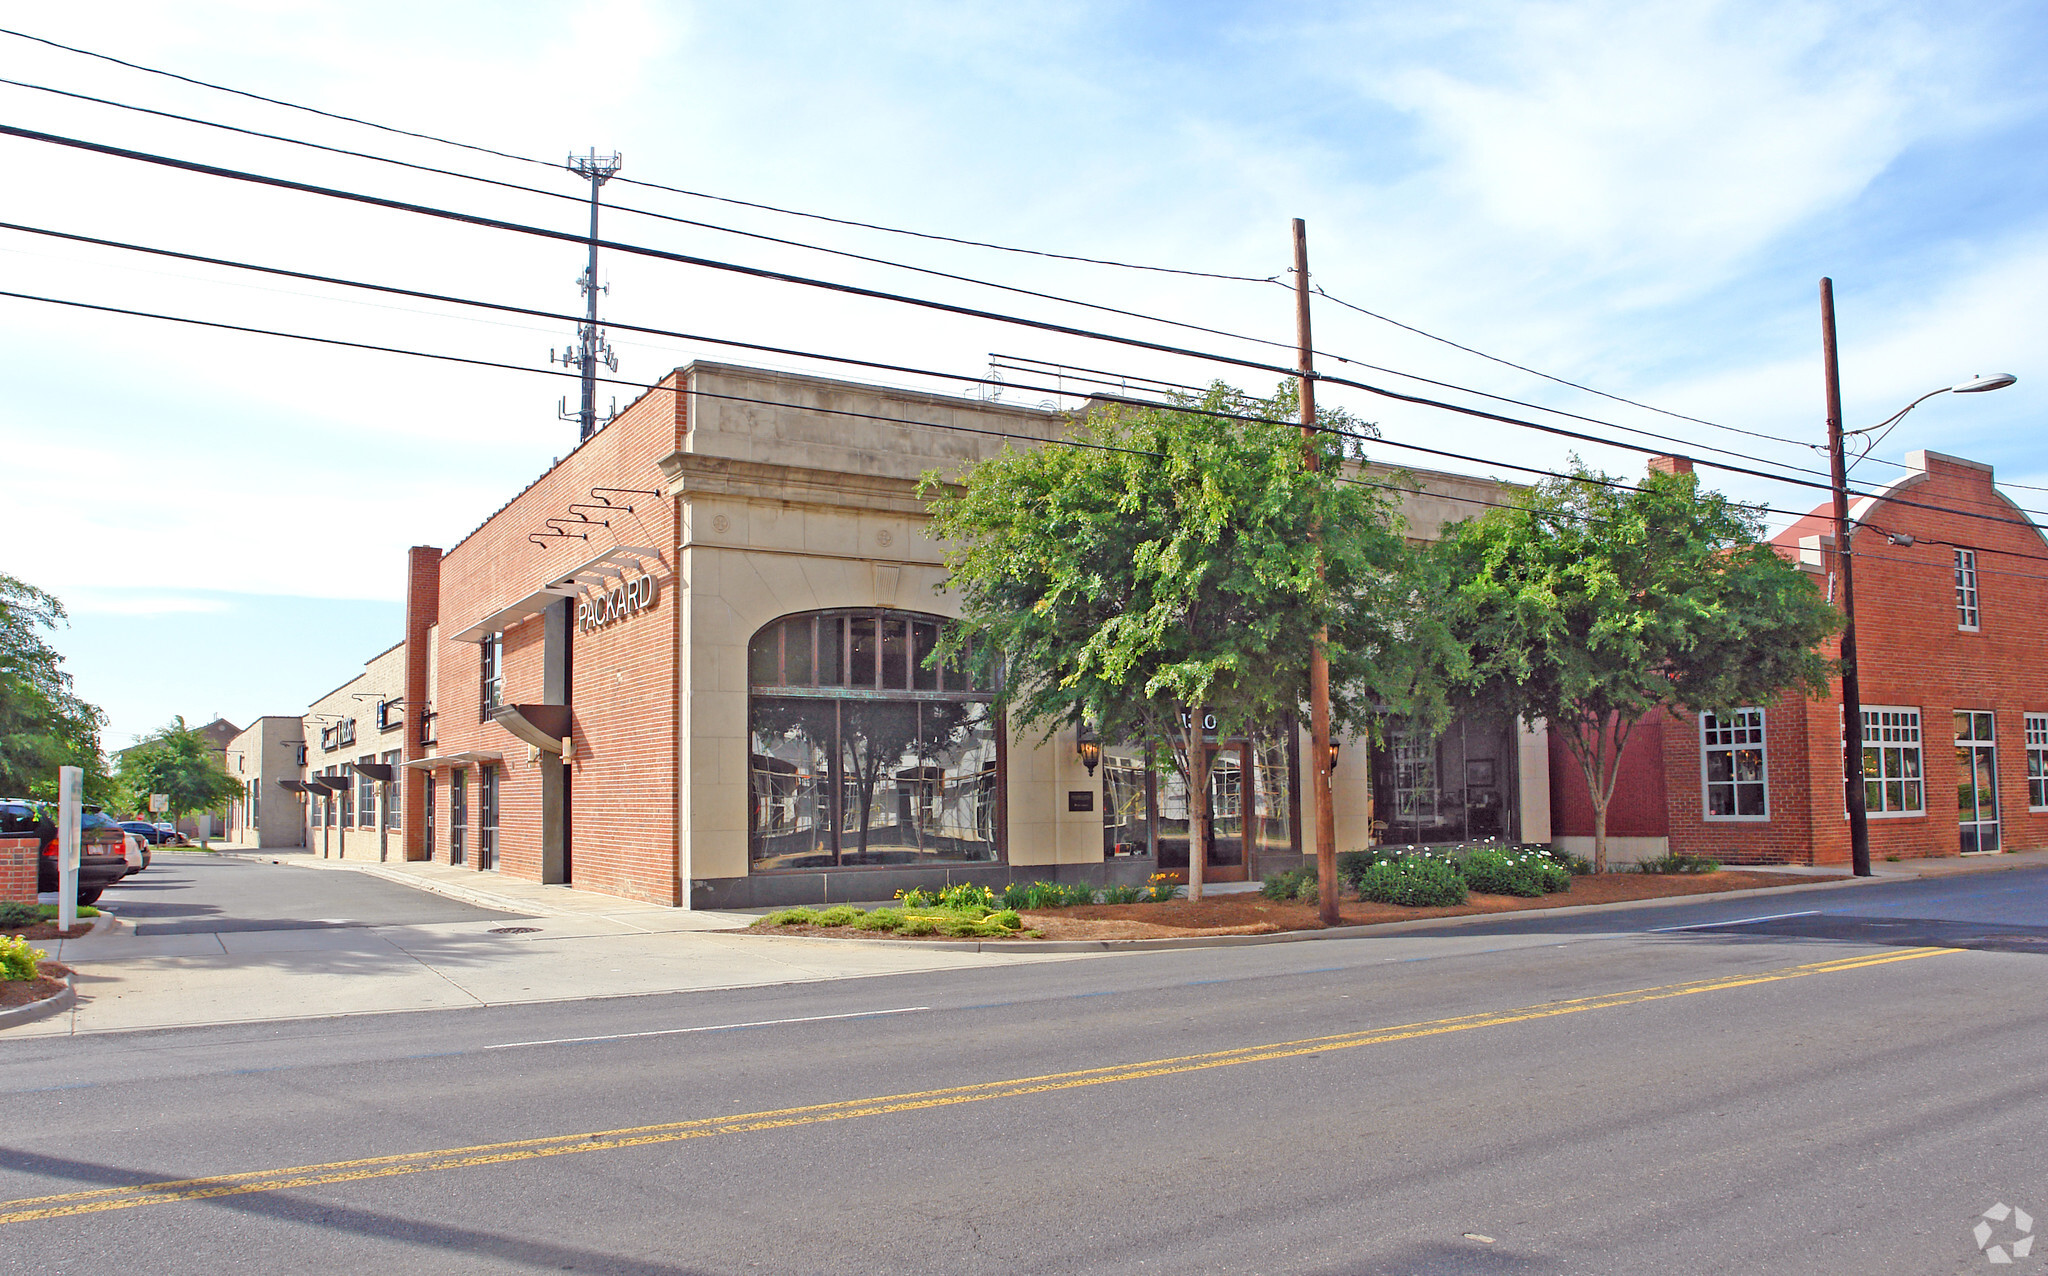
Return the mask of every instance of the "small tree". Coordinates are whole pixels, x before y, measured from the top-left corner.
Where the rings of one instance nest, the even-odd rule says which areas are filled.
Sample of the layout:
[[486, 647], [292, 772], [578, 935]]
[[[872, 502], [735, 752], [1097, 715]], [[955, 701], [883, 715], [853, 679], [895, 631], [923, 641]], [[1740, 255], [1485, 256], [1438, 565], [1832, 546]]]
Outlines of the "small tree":
[[1606, 818], [1619, 775], [1619, 758], [1635, 725], [1654, 709], [1714, 711], [1762, 703], [1795, 686], [1814, 696], [1825, 695], [1831, 665], [1816, 648], [1841, 622], [1808, 577], [1762, 542], [1762, 516], [1713, 492], [1701, 492], [1696, 475], [1652, 473], [1633, 489], [1575, 462], [1573, 475], [1537, 485], [1518, 506], [1455, 526], [1434, 552], [1452, 625], [1470, 651], [1470, 685], [1529, 720], [1544, 719], [1581, 767], [1594, 813], [1595, 871], [1606, 871]]
[[[1320, 629], [1328, 628], [1334, 722], [1364, 723], [1375, 701], [1412, 698], [1405, 671], [1429, 666], [1412, 655], [1432, 645], [1406, 572], [1407, 556], [1384, 492], [1346, 481], [1342, 434], [1316, 435], [1319, 471], [1306, 465], [1292, 384], [1261, 401], [1219, 384], [1172, 410], [1104, 407], [1077, 424], [1068, 444], [1004, 452], [973, 467], [955, 494], [927, 474], [934, 536], [951, 541], [948, 588], [961, 594], [965, 619], [941, 645], [940, 659], [972, 646], [975, 659], [1002, 663], [1000, 701], [1019, 726], [1054, 730], [1085, 721], [1106, 740], [1139, 743], [1174, 767], [1188, 788], [1190, 807], [1189, 894], [1200, 898], [1207, 847], [1209, 755], [1203, 722], [1213, 717], [1217, 738], [1294, 729], [1307, 701], [1307, 666]], [[1372, 429], [1328, 411], [1322, 422], [1356, 435]]]
[[224, 770], [207, 739], [178, 716], [157, 734], [121, 754], [115, 775], [136, 809], [145, 809], [152, 793], [168, 794], [171, 818], [214, 810], [242, 793], [242, 784]]
[[0, 573], [0, 794], [55, 799], [58, 767], [75, 764], [85, 771], [85, 800], [106, 801], [111, 787], [99, 749], [104, 714], [72, 692], [70, 675], [61, 668], [63, 658], [45, 641], [44, 632], [67, 622], [64, 608], [56, 597], [14, 578]]

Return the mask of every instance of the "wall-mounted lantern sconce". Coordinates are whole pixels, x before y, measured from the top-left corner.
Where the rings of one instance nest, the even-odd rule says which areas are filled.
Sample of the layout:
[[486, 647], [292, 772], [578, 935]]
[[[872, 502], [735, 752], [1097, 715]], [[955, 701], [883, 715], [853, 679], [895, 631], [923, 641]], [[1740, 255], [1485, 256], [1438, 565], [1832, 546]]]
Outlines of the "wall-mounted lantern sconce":
[[1328, 748], [1328, 770], [1333, 773], [1337, 769], [1340, 742], [1333, 738], [1330, 742]]
[[1077, 751], [1091, 779], [1101, 759], [1101, 745], [1093, 728], [1084, 723], [1077, 728]]

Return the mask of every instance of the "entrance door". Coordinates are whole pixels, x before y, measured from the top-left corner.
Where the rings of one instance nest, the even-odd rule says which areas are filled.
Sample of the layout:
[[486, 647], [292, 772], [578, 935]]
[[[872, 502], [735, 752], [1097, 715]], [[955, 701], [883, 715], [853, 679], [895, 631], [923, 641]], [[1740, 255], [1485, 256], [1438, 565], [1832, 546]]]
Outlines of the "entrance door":
[[1954, 715], [1958, 777], [1959, 840], [1961, 853], [1994, 852], [2001, 849], [1997, 793], [1994, 714], [1981, 711], [1956, 711]]

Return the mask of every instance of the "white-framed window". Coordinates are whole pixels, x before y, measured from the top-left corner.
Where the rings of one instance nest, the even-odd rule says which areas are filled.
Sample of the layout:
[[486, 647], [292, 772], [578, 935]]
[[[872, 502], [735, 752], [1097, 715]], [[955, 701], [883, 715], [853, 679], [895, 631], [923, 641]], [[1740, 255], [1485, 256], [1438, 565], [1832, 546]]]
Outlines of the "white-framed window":
[[1954, 566], [1956, 601], [1959, 618], [1958, 624], [1959, 630], [1978, 630], [1980, 615], [1976, 551], [1958, 548], [1954, 552]]
[[1764, 710], [1760, 708], [1743, 708], [1721, 713], [1703, 713], [1700, 718], [1705, 819], [1712, 820], [1768, 820], [1768, 806]]
[[1866, 813], [1872, 816], [1925, 815], [1925, 799], [1922, 764], [1921, 714], [1918, 708], [1867, 705], [1862, 708]]
[[2024, 715], [2029, 807], [2033, 810], [2048, 810], [2048, 714], [2030, 714]]

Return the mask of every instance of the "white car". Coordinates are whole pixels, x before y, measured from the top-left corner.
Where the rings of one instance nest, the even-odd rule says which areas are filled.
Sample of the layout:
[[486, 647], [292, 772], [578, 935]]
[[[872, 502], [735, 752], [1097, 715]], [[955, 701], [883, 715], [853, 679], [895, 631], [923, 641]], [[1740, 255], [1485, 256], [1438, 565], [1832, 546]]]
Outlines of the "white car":
[[132, 876], [148, 867], [150, 856], [147, 845], [139, 835], [131, 832], [124, 832], [125, 859], [128, 865], [128, 875]]

